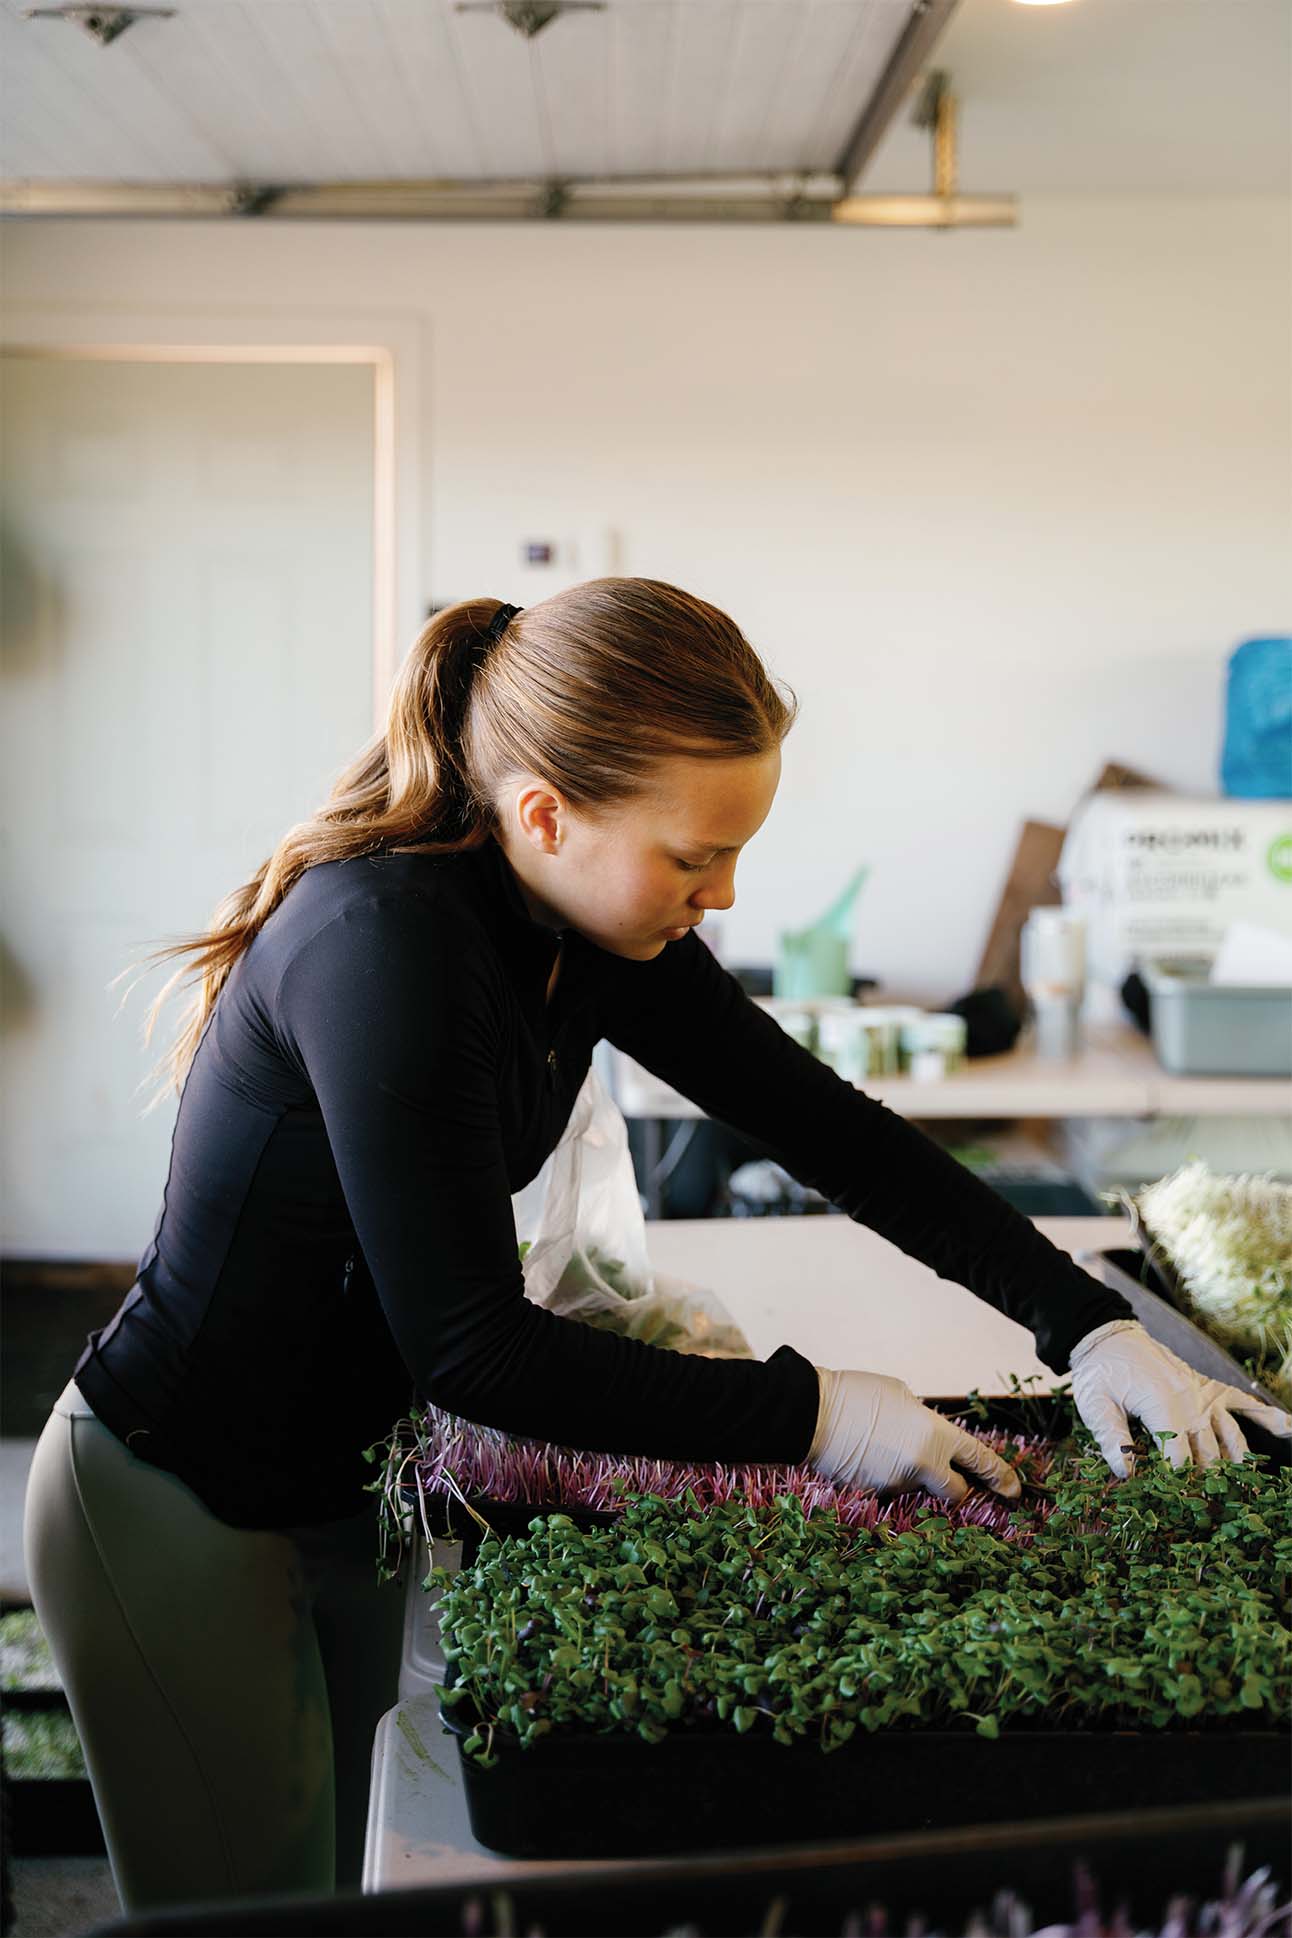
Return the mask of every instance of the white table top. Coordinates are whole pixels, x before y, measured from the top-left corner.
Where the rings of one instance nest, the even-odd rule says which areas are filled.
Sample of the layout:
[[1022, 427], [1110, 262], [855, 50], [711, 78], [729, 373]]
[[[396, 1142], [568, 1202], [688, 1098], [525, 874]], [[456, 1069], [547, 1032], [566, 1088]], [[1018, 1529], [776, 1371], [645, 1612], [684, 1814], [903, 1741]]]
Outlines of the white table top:
[[[648, 1250], [655, 1269], [717, 1293], [760, 1357], [788, 1342], [819, 1364], [861, 1367], [896, 1374], [928, 1396], [1006, 1390], [1009, 1374], [1038, 1377], [1035, 1390], [1048, 1390], [1055, 1378], [1035, 1357], [1030, 1334], [960, 1287], [944, 1281], [867, 1229], [840, 1215], [746, 1220], [655, 1221], [647, 1225]], [[499, 1883], [518, 1866], [483, 1849], [471, 1837], [455, 1742], [441, 1730], [437, 1698], [424, 1681], [437, 1670], [430, 1597], [421, 1587], [427, 1560], [421, 1547], [410, 1571], [401, 1700], [381, 1721], [375, 1738], [364, 1881], [365, 1891], [477, 1879]], [[1034, 1221], [1052, 1242], [1072, 1256], [1131, 1244], [1130, 1227], [1123, 1218], [1042, 1218]], [[528, 1869], [581, 1870], [589, 1867], [563, 1861]]]
[[[648, 1250], [655, 1270], [716, 1292], [760, 1359], [787, 1342], [818, 1365], [879, 1371], [903, 1377], [916, 1392], [932, 1396], [1008, 1390], [1009, 1374], [1037, 1378], [1036, 1390], [1049, 1390], [1054, 1377], [1035, 1356], [1031, 1334], [959, 1285], [942, 1279], [865, 1227], [844, 1216], [657, 1221], [647, 1222]], [[1033, 1220], [1050, 1241], [1071, 1255], [1134, 1243], [1126, 1218], [1055, 1218]]]
[[[1069, 1062], [1039, 1059], [1029, 1037], [1007, 1055], [975, 1059], [959, 1072], [927, 1083], [903, 1076], [869, 1078], [860, 1089], [907, 1117], [927, 1119], [1091, 1116], [1292, 1114], [1292, 1082], [1278, 1078], [1186, 1077], [1169, 1075], [1160, 1065], [1150, 1042], [1131, 1026], [1111, 1025], [1088, 1028], [1082, 1052]], [[626, 1116], [687, 1118], [704, 1115], [694, 1103], [617, 1050], [613, 1052], [617, 1100]]]

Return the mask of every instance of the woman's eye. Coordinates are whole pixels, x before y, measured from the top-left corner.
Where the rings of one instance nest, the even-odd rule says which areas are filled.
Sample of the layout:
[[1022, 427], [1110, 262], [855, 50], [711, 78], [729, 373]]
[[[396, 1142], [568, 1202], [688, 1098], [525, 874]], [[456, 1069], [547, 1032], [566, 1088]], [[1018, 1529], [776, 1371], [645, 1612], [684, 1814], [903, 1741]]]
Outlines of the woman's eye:
[[693, 864], [681, 858], [675, 858], [676, 865], [688, 872], [703, 872], [703, 869], [709, 864]]

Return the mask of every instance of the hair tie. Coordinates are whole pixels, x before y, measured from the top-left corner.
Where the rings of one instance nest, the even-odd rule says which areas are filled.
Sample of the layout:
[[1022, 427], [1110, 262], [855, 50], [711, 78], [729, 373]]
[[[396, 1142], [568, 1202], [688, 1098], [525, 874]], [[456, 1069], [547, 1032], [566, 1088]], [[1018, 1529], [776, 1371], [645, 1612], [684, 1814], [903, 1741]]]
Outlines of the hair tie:
[[513, 605], [503, 603], [497, 610], [484, 629], [473, 634], [466, 649], [466, 678], [472, 680], [490, 651], [514, 616], [523, 609]]
[[489, 644], [495, 643], [510, 622], [523, 608], [509, 604], [504, 604], [499, 607], [486, 628], [485, 638]]

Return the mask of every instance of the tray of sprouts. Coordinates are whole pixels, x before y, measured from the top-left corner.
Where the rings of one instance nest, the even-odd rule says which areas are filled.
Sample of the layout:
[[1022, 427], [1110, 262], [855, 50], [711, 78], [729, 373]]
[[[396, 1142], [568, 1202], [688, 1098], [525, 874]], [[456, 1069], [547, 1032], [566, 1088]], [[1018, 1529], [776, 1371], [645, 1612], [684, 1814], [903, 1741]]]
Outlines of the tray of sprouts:
[[431, 1567], [449, 1676], [442, 1694], [444, 1725], [456, 1736], [473, 1833], [485, 1846], [517, 1856], [616, 1856], [1051, 1817], [1148, 1796], [1161, 1807], [1286, 1792], [1292, 1691], [1292, 1473], [1258, 1457], [1179, 1473], [1148, 1448], [1132, 1480], [1116, 1483], [1062, 1399], [998, 1404], [971, 1398], [942, 1403], [1017, 1465], [1026, 1487], [1017, 1504], [974, 1492], [956, 1509], [915, 1493], [887, 1502], [795, 1469], [708, 1468], [626, 1461], [515, 1442], [448, 1420], [417, 1472], [471, 1529], [456, 1575]]

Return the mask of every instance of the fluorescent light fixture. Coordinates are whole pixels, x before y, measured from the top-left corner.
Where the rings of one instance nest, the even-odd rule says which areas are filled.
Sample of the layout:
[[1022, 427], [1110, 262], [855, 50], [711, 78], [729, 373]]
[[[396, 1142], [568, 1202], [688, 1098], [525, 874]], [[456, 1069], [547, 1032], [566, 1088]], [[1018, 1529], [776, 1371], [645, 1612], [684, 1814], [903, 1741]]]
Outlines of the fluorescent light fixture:
[[1017, 225], [1017, 205], [1013, 196], [985, 197], [935, 193], [931, 195], [863, 195], [844, 198], [832, 204], [830, 218], [837, 223], [871, 227], [912, 228], [1012, 227]]

